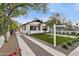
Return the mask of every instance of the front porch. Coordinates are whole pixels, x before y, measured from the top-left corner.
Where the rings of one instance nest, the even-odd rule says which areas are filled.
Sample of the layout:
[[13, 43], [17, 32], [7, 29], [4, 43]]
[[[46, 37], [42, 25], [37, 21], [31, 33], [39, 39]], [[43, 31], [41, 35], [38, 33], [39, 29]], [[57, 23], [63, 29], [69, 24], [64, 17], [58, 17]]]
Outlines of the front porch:
[[[34, 34], [39, 33], [49, 32], [49, 27], [40, 25], [41, 26], [30, 26], [30, 31], [29, 29], [30, 34]], [[43, 30], [46, 29], [46, 31]]]

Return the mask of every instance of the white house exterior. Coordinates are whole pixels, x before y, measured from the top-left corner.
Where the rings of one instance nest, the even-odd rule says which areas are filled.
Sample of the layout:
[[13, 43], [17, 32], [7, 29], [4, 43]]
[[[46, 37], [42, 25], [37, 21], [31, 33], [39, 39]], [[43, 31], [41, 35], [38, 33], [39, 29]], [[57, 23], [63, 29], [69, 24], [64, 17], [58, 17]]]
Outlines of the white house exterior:
[[[79, 32], [79, 27], [78, 26], [74, 26], [74, 24], [70, 30], [66, 25], [56, 25], [56, 33], [59, 34], [78, 34]], [[52, 26], [52, 29], [51, 27], [49, 31], [51, 32], [51, 30], [54, 34], [54, 28]]]
[[61, 34], [59, 33], [64, 34], [78, 34], [79, 32], [79, 27], [78, 26], [74, 26], [74, 24], [70, 30], [66, 25], [62, 25], [64, 26], [59, 27], [59, 30], [57, 27], [57, 31], [56, 29], [57, 33]]
[[49, 28], [48, 25], [47, 27], [45, 23], [35, 20], [34, 21], [24, 24], [21, 26], [21, 32], [25, 33], [29, 35], [30, 34], [43, 33], [45, 32], [44, 29], [46, 28], [47, 29], [46, 32], [48, 32], [49, 32]]

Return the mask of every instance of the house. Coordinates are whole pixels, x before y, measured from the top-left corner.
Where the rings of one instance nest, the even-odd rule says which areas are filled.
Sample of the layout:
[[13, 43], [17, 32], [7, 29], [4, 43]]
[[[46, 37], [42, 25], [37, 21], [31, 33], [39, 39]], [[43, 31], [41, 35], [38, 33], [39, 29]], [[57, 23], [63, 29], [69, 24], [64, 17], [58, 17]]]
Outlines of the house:
[[[67, 28], [67, 26], [65, 25], [56, 25], [56, 33], [59, 34], [63, 34], [63, 32], [65, 32]], [[53, 34], [54, 32], [54, 27], [50, 27], [49, 31], [51, 32], [51, 30]]]
[[69, 28], [65, 25], [64, 29], [62, 26], [63, 29], [56, 32], [58, 32], [62, 34], [78, 34], [79, 32], [79, 26], [76, 26], [72, 25], [71, 29]]
[[33, 34], [40, 33], [49, 32], [49, 28], [48, 25], [47, 27], [45, 23], [39, 20], [35, 20], [30, 22], [29, 22], [22, 25], [20, 29], [21, 31], [21, 32], [25, 33], [29, 35], [29, 34]]
[[[71, 29], [65, 25], [56, 25], [56, 33], [59, 34], [78, 34], [79, 32], [79, 26], [74, 26], [74, 24], [71, 28]], [[49, 32], [53, 33], [54, 33], [54, 28], [50, 28]], [[53, 32], [51, 32], [51, 31], [52, 31]]]

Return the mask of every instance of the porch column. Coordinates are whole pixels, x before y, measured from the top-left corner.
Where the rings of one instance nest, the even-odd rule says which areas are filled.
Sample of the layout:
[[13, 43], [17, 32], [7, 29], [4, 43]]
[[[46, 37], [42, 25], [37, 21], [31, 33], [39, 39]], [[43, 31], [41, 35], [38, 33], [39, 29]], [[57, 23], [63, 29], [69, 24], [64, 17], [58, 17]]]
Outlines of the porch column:
[[30, 25], [28, 25], [28, 35], [30, 35]]
[[41, 24], [40, 29], [42, 31], [43, 31], [42, 26]]
[[38, 31], [38, 26], [36, 26], [36, 31]]
[[47, 28], [47, 32], [49, 32], [49, 25]]

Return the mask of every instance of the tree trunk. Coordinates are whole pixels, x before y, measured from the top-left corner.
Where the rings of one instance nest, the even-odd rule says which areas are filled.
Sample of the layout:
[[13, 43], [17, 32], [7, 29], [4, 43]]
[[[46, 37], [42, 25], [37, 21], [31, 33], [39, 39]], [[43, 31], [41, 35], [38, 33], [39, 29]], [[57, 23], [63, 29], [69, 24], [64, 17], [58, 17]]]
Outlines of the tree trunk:
[[5, 40], [4, 42], [6, 43], [7, 41], [7, 36], [5, 32], [4, 36]]

